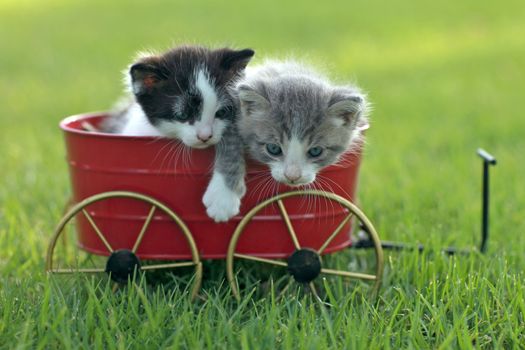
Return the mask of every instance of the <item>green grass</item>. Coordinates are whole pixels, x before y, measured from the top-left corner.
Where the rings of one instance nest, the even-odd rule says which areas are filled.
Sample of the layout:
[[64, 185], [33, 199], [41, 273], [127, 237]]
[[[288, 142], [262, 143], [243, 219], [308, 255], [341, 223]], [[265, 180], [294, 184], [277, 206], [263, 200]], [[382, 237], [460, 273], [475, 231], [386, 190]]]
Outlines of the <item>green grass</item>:
[[[276, 1], [209, 3], [158, 1], [23, 1], [5, 0], [0, 3], [0, 127], [1, 133], [0, 163], [0, 348], [156, 348], [166, 346], [189, 348], [416, 348], [525, 348], [524, 231], [525, 185], [523, 94], [525, 90], [525, 8], [521, 0], [496, 2], [462, 1], [433, 2], [387, 1], [287, 2]], [[104, 278], [48, 279], [44, 272], [45, 249], [70, 192], [62, 138], [56, 123], [69, 114], [108, 108], [121, 93], [121, 72], [136, 51], [147, 48], [162, 49], [181, 42], [230, 45], [255, 48], [258, 57], [297, 55], [327, 67], [338, 80], [355, 80], [368, 91], [375, 107], [360, 181], [360, 204], [384, 239], [420, 242], [436, 248], [450, 245], [470, 247], [476, 244], [479, 229], [480, 163], [473, 152], [481, 145], [496, 155], [500, 164], [493, 170], [491, 236], [487, 255], [447, 257], [438, 253], [387, 253], [384, 284], [377, 301], [367, 298], [366, 287], [347, 288], [340, 280], [328, 285], [332, 308], [322, 309], [308, 294], [293, 288], [280, 297], [278, 284], [255, 282], [266, 274], [249, 266], [240, 277], [245, 298], [238, 305], [223, 280], [224, 263], [207, 264], [205, 284], [199, 302], [190, 303], [184, 293], [183, 276], [161, 275], [162, 283], [143, 283], [114, 293]], [[372, 261], [371, 253], [338, 254], [332, 258], [340, 262], [365, 263]]]

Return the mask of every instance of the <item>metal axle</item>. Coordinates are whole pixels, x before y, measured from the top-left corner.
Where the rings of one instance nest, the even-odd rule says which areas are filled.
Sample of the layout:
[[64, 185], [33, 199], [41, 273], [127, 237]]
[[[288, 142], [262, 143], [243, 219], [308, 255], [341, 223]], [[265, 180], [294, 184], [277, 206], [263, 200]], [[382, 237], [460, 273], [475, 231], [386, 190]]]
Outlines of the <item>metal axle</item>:
[[[482, 172], [482, 204], [481, 227], [481, 240], [479, 250], [481, 253], [485, 253], [487, 249], [489, 230], [489, 194], [490, 190], [489, 183], [489, 170], [491, 165], [493, 166], [497, 164], [496, 158], [483, 149], [479, 148], [476, 153], [483, 159]], [[421, 252], [425, 249], [422, 244], [412, 245], [399, 242], [380, 241], [382, 248], [386, 250], [417, 250]], [[366, 237], [358, 240], [352, 244], [352, 248], [357, 249], [364, 249], [373, 248], [373, 242], [367, 233]], [[460, 254], [467, 254], [472, 252], [471, 250], [459, 249], [454, 247], [442, 248], [442, 252], [449, 255]], [[362, 231], [367, 231], [362, 229]]]

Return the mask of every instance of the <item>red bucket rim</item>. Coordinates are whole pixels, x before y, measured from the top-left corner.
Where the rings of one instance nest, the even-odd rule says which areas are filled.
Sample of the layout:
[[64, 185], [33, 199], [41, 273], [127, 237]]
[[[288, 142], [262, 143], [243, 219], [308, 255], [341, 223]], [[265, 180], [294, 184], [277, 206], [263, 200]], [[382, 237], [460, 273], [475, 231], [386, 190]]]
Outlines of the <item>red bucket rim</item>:
[[[69, 116], [63, 119], [59, 123], [59, 127], [64, 131], [70, 133], [93, 136], [105, 138], [128, 139], [154, 140], [161, 139], [168, 139], [167, 137], [159, 136], [137, 136], [127, 135], [108, 133], [96, 131], [90, 131], [82, 130], [78, 128], [70, 127], [71, 124], [80, 120], [89, 118], [98, 117], [107, 117], [110, 113], [107, 111], [96, 111], [90, 112], [77, 114]], [[370, 124], [367, 121], [366, 123], [357, 127], [357, 131], [365, 131], [370, 128]]]

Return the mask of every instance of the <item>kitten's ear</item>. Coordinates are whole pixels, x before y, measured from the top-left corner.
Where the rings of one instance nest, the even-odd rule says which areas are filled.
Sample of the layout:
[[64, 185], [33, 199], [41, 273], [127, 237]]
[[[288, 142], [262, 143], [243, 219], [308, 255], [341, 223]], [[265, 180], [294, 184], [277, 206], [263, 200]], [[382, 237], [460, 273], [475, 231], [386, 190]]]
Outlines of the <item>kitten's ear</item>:
[[268, 100], [260, 93], [250, 86], [245, 84], [243, 84], [237, 87], [237, 93], [239, 98], [241, 109], [244, 115], [254, 115], [259, 112], [264, 113], [270, 108], [270, 104]]
[[140, 62], [132, 65], [129, 71], [131, 78], [131, 86], [132, 90], [135, 95], [142, 95], [148, 93], [152, 91], [164, 81], [166, 77], [161, 71], [156, 62], [150, 61], [152, 62]]
[[345, 124], [350, 123], [355, 123], [366, 111], [367, 103], [364, 95], [356, 91], [348, 89], [343, 89], [334, 92], [330, 100], [328, 110], [328, 115], [332, 117], [342, 119]]
[[228, 70], [232, 70], [239, 71], [244, 70], [251, 59], [255, 53], [252, 49], [237, 50], [239, 51], [227, 49], [224, 52], [220, 65], [223, 69]]

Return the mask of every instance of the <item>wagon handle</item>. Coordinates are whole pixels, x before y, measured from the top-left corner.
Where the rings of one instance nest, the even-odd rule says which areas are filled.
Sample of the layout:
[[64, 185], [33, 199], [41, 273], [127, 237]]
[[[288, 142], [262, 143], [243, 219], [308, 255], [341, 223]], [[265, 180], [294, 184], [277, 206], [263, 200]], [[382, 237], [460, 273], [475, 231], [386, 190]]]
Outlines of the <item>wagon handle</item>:
[[477, 153], [483, 160], [482, 171], [482, 208], [481, 231], [482, 237], [480, 245], [480, 252], [486, 253], [489, 231], [489, 188], [489, 169], [491, 165], [493, 166], [497, 164], [495, 157], [490, 154], [482, 148], [478, 148]]
[[[489, 183], [489, 172], [490, 166], [495, 166], [497, 162], [496, 158], [491, 154], [481, 148], [477, 148], [477, 153], [482, 159], [482, 204], [481, 227], [481, 241], [479, 246], [479, 250], [481, 253], [485, 253], [487, 249], [489, 232], [489, 195], [490, 190]], [[416, 249], [420, 252], [424, 250], [424, 248], [421, 244], [415, 247], [413, 246], [398, 242], [381, 241], [381, 245], [383, 249], [401, 250], [406, 249]], [[359, 240], [352, 245], [352, 248], [360, 248], [365, 249], [373, 247], [373, 243], [368, 236]], [[463, 254], [471, 253], [471, 250], [466, 250], [451, 247], [441, 250], [445, 253], [451, 255], [458, 253]]]

